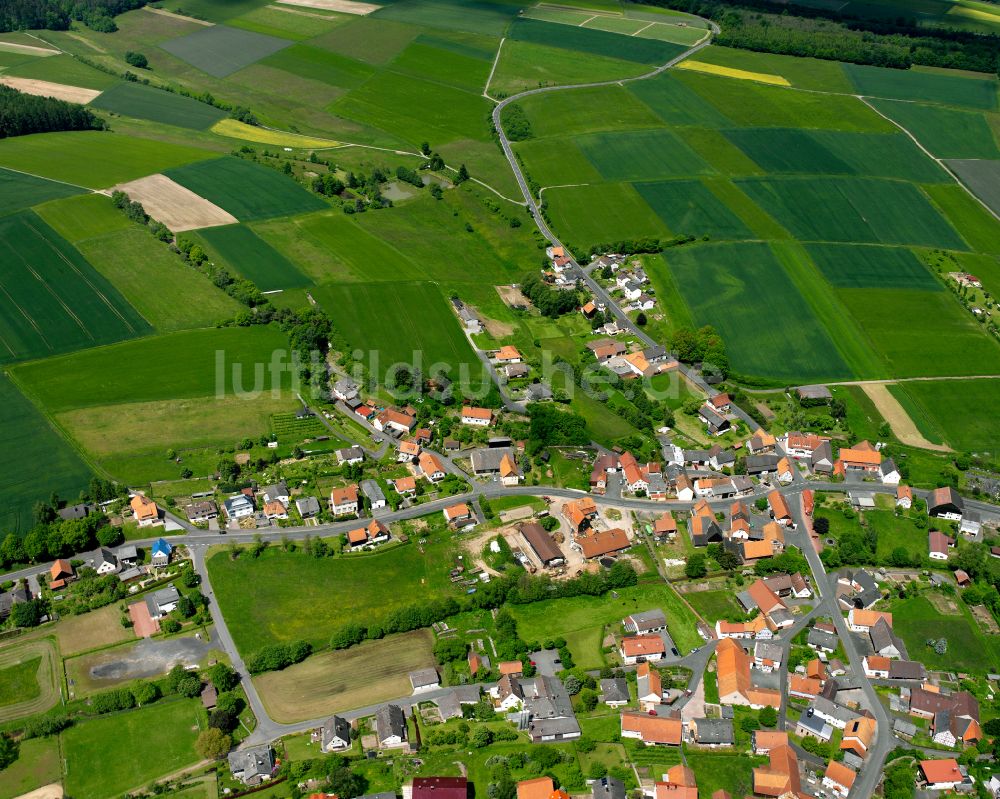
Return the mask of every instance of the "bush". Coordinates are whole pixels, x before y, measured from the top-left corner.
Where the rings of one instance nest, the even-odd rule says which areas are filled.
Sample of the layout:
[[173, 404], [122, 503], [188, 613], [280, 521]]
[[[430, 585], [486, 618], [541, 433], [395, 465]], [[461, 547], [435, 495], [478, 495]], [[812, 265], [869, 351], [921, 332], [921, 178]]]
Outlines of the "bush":
[[126, 62], [137, 68], [144, 69], [148, 68], [148, 62], [147, 58], [144, 54], [132, 51], [126, 51], [125, 58]]
[[136, 701], [135, 697], [131, 691], [125, 688], [120, 688], [101, 693], [94, 696], [91, 700], [91, 706], [94, 711], [99, 714], [103, 714], [123, 710], [130, 709], [136, 706]]
[[523, 141], [532, 138], [533, 134], [530, 122], [522, 106], [516, 103], [512, 103], [505, 107], [501, 114], [501, 123], [508, 138], [512, 141]]
[[298, 641], [287, 644], [277, 644], [268, 646], [250, 655], [246, 661], [247, 670], [252, 674], [275, 670], [281, 670], [291, 665], [302, 661], [312, 653], [312, 647], [308, 642]]
[[223, 758], [230, 750], [232, 743], [230, 736], [216, 728], [211, 727], [200, 734], [195, 744], [195, 750], [202, 758], [210, 760], [218, 760]]
[[217, 663], [208, 670], [207, 676], [220, 695], [233, 689], [238, 685], [240, 681], [239, 674], [233, 669], [227, 665], [222, 663]]

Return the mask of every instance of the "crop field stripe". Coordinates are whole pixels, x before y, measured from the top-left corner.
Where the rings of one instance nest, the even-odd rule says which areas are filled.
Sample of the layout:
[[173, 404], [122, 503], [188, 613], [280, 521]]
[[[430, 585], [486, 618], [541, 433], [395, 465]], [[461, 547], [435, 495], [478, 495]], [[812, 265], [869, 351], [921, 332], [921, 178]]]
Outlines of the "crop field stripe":
[[713, 239], [748, 239], [753, 235], [748, 227], [713, 193], [699, 181], [683, 180], [633, 184], [640, 195], [675, 235], [692, 235], [696, 237], [708, 235]]
[[531, 42], [586, 52], [647, 64], [662, 64], [685, 51], [687, 47], [653, 39], [623, 36], [602, 31], [523, 18], [514, 19], [508, 31], [508, 37], [514, 40]]
[[216, 78], [223, 78], [284, 48], [291, 46], [293, 42], [289, 40], [223, 25], [216, 25], [208, 28], [203, 28], [181, 37], [159, 43], [160, 47], [190, 65]]
[[832, 244], [811, 244], [807, 248], [813, 261], [831, 285], [840, 288], [917, 288], [932, 291], [942, 291], [943, 287], [922, 262], [909, 249], [872, 245]]
[[998, 106], [997, 84], [995, 80], [890, 69], [864, 65], [844, 64], [843, 68], [859, 94], [875, 98], [909, 100], [937, 103], [945, 105], [988, 110], [996, 110]]
[[192, 98], [131, 82], [122, 82], [106, 90], [89, 104], [93, 107], [132, 117], [198, 130], [206, 129], [226, 116], [226, 112]]
[[693, 71], [713, 75], [786, 87], [790, 87], [791, 83], [785, 78], [779, 75], [767, 74], [732, 68], [690, 59], [688, 59], [677, 64], [678, 69]]
[[984, 114], [978, 111], [969, 111], [904, 101], [870, 99], [869, 104], [890, 118], [915, 137], [926, 149], [939, 158], [969, 158], [1000, 159], [1000, 150], [993, 132]]
[[87, 190], [59, 181], [55, 181], [6, 168], [0, 168], [0, 215], [15, 212], [37, 204], [79, 194]]
[[1000, 217], [1000, 160], [947, 160], [946, 165], [957, 174], [962, 183], [989, 209], [995, 217]]
[[850, 366], [856, 375], [867, 377], [881, 377], [887, 375], [886, 367], [878, 357], [861, 328], [855, 324], [848, 310], [824, 283], [824, 277], [816, 267], [809, 251], [796, 241], [772, 242], [770, 246], [788, 276], [796, 286], [845, 362]]
[[257, 236], [253, 230], [241, 225], [202, 229], [200, 236], [238, 272], [254, 282], [263, 291], [298, 288], [311, 285], [311, 281], [278, 251]]

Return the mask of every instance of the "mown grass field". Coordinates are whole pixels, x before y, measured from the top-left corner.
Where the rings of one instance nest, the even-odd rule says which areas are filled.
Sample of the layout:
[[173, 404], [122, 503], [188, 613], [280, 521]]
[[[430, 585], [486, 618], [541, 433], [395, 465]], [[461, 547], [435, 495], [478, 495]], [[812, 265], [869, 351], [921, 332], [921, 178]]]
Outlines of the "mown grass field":
[[[812, 313], [805, 299], [787, 275], [767, 244], [708, 245], [668, 252], [664, 256], [666, 268], [670, 268], [697, 325], [713, 324], [726, 341], [728, 355], [736, 371], [748, 374], [769, 374], [775, 376], [811, 376], [827, 379], [851, 374], [827, 332], [812, 322]], [[737, 298], [753, 295], [754, 303], [737, 302]], [[782, 319], [781, 324], [769, 324], [761, 320]]]
[[60, 655], [65, 658], [95, 648], [107, 646], [134, 638], [134, 633], [130, 630], [122, 627], [120, 623], [121, 614], [116, 606], [108, 606], [80, 615], [64, 618], [55, 626], [54, 631], [59, 647]]
[[115, 209], [108, 196], [96, 193], [91, 193], [45, 203], [32, 209], [52, 228], [72, 244], [76, 244], [83, 240], [131, 228], [132, 224], [122, 212]]
[[10, 666], [0, 666], [0, 707], [36, 698], [40, 693], [40, 687], [36, 676], [41, 662], [41, 656], [29, 658]]
[[0, 783], [0, 799], [13, 799], [43, 786], [58, 782], [62, 775], [58, 739], [54, 738], [37, 738], [20, 742], [18, 759], [3, 771], [4, 778]]
[[326, 207], [324, 202], [291, 179], [274, 170], [233, 156], [206, 161], [164, 171], [168, 177], [237, 217], [241, 222], [309, 212]]
[[[347, 623], [362, 620], [367, 623], [376, 623], [396, 609], [428, 600], [457, 594], [448, 577], [456, 550], [454, 544], [440, 534], [423, 546], [424, 552], [413, 542], [373, 553], [318, 559], [302, 552], [286, 553], [273, 546], [256, 560], [245, 556], [233, 561], [227, 552], [216, 553], [208, 560], [213, 588], [240, 653], [248, 654], [267, 644], [304, 639], [319, 647], [328, 645], [331, 634]], [[244, 590], [249, 583], [257, 586], [252, 595]], [[338, 596], [337, 602], [330, 602], [330, 596]]]
[[4, 681], [0, 683], [0, 723], [29, 716], [47, 711], [60, 701], [61, 695], [60, 663], [56, 649], [51, 638], [37, 638], [26, 641], [14, 641], [0, 649], [0, 675]]
[[4, 411], [0, 424], [0, 435], [11, 452], [33, 452], [33, 457], [22, 460], [6, 459], [0, 466], [0, 476], [7, 488], [7, 500], [0, 509], [0, 531], [25, 531], [31, 527], [33, 504], [39, 500], [46, 499], [54, 491], [67, 498], [76, 496], [87, 484], [92, 473], [80, 457], [49, 424], [39, 411], [22, 395], [7, 375], [0, 375], [0, 398]]
[[107, 132], [86, 131], [37, 134], [8, 138], [0, 142], [0, 165], [41, 176], [93, 189], [102, 189], [184, 164], [216, 157], [216, 154], [205, 150], [148, 139], [141, 139]]
[[15, 212], [47, 201], [79, 194], [80, 189], [61, 183], [11, 171], [6, 169], [0, 169], [0, 215]]
[[6, 265], [0, 283], [0, 364], [35, 357], [39, 357], [121, 340], [148, 333], [151, 325], [121, 295], [114, 286], [91, 267], [78, 252], [36, 215], [29, 211], [0, 219], [0, 257]]
[[212, 326], [224, 320], [234, 318], [244, 307], [210, 282], [208, 278], [194, 271], [162, 243], [153, 238], [147, 231], [130, 224], [128, 229], [87, 239], [77, 243], [77, 247], [94, 267], [99, 272], [112, 283], [142, 316], [160, 332]]
[[742, 613], [742, 609], [735, 599], [732, 591], [727, 589], [720, 590], [694, 591], [684, 594], [684, 598], [696, 609], [701, 616], [711, 623], [718, 620]]
[[[982, 673], [991, 670], [1000, 657], [1000, 643], [995, 636], [986, 636], [959, 602], [958, 614], [948, 615], [940, 613], [926, 597], [920, 596], [894, 603], [890, 609], [893, 613], [894, 631], [905, 642], [910, 658], [920, 660], [930, 669], [959, 669], [976, 673]], [[937, 639], [945, 637], [948, 643], [947, 654], [940, 655], [924, 644], [929, 638]]]
[[329, 285], [318, 287], [312, 292], [318, 303], [328, 311], [351, 346], [364, 351], [366, 362], [372, 353], [377, 353], [379, 366], [371, 371], [381, 379], [386, 369], [394, 363], [414, 363], [415, 353], [425, 371], [434, 363], [443, 363], [454, 376], [461, 365], [469, 365], [471, 378], [476, 381], [482, 370], [455, 317], [438, 288], [427, 282], [378, 283]]
[[[142, 339], [20, 365], [14, 371], [17, 379], [46, 410], [53, 413], [101, 405], [214, 396], [220, 386], [226, 395], [233, 395], [234, 387], [249, 392], [254, 388], [255, 370], [261, 371], [260, 387], [269, 394], [272, 382], [265, 367], [270, 364], [273, 351], [289, 349], [287, 339], [276, 326], [244, 328], [229, 328], [187, 331]], [[281, 377], [281, 385], [287, 387], [290, 381], [287, 374]], [[221, 359], [224, 371], [217, 375], [217, 365]], [[163, 375], [171, 375], [169, 380], [162, 379]]]
[[205, 722], [205, 713], [198, 700], [180, 700], [171, 698], [128, 712], [85, 720], [60, 734], [65, 767], [65, 789], [67, 794], [106, 799], [140, 787], [162, 775], [175, 772], [200, 759], [194, 750], [194, 743]]
[[122, 82], [106, 90], [90, 104], [94, 108], [118, 114], [191, 129], [205, 130], [227, 115], [224, 111], [191, 98], [132, 82]]
[[890, 392], [901, 399], [908, 398], [907, 408], [915, 408], [919, 412], [910, 416], [921, 432], [932, 439], [942, 439], [955, 449], [962, 451], [980, 452], [985, 451], [996, 452], [1000, 447], [1000, 405], [997, 401], [1000, 381], [986, 379], [962, 381], [912, 382], [890, 386]]
[[[367, 641], [346, 650], [321, 653], [279, 672], [267, 673], [253, 679], [264, 704], [273, 719], [282, 723], [291, 723], [360, 707], [365, 707], [409, 694], [413, 691], [407, 675], [415, 670], [434, 666], [433, 635], [427, 628], [408, 633], [389, 636], [377, 641]], [[360, 673], [366, 674], [364, 680], [357, 679]]]
[[255, 285], [263, 291], [298, 288], [310, 285], [311, 281], [280, 253], [258, 237], [250, 228], [239, 225], [203, 229], [198, 235], [209, 245], [209, 250], [218, 256], [236, 272], [253, 281]]

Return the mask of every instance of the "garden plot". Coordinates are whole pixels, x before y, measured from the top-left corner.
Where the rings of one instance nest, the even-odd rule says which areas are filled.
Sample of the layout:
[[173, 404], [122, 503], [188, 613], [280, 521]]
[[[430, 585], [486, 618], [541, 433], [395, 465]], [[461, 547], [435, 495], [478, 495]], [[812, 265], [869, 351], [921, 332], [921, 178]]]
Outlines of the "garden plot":
[[140, 202], [151, 216], [176, 232], [238, 223], [237, 219], [226, 211], [162, 174], [157, 174], [115, 186], [114, 190], [124, 191], [131, 200]]
[[222, 25], [209, 27], [160, 44], [163, 49], [191, 65], [215, 77], [223, 78], [293, 44], [288, 40]]
[[79, 104], [87, 104], [99, 96], [101, 92], [97, 90], [46, 81], [27, 78], [22, 78], [5, 76], [0, 78], [0, 83], [27, 94], [53, 98]]

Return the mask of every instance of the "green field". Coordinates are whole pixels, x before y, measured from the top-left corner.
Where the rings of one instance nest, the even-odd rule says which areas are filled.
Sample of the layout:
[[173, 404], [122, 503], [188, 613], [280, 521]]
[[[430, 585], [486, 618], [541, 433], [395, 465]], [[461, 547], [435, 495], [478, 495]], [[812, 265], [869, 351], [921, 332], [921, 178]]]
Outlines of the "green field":
[[924, 190], [943, 213], [953, 226], [972, 247], [979, 252], [992, 253], [1000, 252], [1000, 229], [995, 218], [972, 196], [960, 185], [936, 185], [924, 187]]
[[160, 44], [164, 50], [214, 77], [223, 78], [289, 45], [288, 40], [223, 25], [216, 25], [211, 27], [204, 27], [189, 34]]
[[291, 179], [272, 169], [239, 158], [227, 157], [202, 162], [165, 171], [168, 177], [244, 221], [249, 221], [308, 212], [327, 207], [325, 203]]
[[667, 181], [658, 183], [639, 183], [635, 185], [637, 191], [674, 234], [691, 234], [697, 237], [707, 235], [714, 239], [744, 239], [753, 237], [751, 231], [715, 194], [698, 181]]
[[148, 333], [151, 326], [125, 300], [110, 282], [97, 273], [70, 244], [63, 239], [38, 216], [29, 211], [0, 219], [0, 258], [6, 266], [0, 280], [0, 363], [44, 356], [121, 340]]
[[534, 137], [566, 136], [607, 131], [662, 127], [662, 120], [645, 104], [620, 85], [549, 93], [526, 97], [519, 102], [529, 119]]
[[834, 61], [790, 56], [724, 47], [713, 44], [696, 55], [698, 61], [751, 72], [784, 77], [793, 87], [846, 94], [853, 93], [854, 88], [844, 72], [841, 63]]
[[627, 182], [551, 189], [544, 194], [549, 204], [548, 213], [554, 226], [561, 237], [570, 247], [586, 251], [591, 245], [624, 239], [648, 236], [669, 237], [670, 231], [633, 186]]
[[698, 613], [710, 623], [722, 619], [741, 614], [742, 610], [734, 597], [733, 591], [728, 589], [719, 589], [721, 590], [695, 591], [684, 594], [684, 598], [692, 605]]
[[39, 178], [6, 169], [0, 169], [0, 216], [22, 210], [38, 203], [79, 194], [80, 190], [67, 184]]
[[522, 41], [508, 40], [503, 44], [496, 70], [490, 85], [491, 92], [499, 97], [498, 91], [510, 95], [543, 85], [568, 85], [633, 77], [645, 71], [646, 67], [632, 62]]
[[893, 288], [889, 289], [837, 289], [836, 293], [870, 341], [872, 348], [884, 358], [890, 376], [972, 375], [1000, 373], [1000, 345], [983, 333], [981, 327], [968, 312], [959, 305], [949, 292]]
[[59, 748], [57, 738], [37, 738], [20, 741], [18, 759], [3, 771], [3, 778], [0, 782], [0, 799], [13, 799], [38, 788], [60, 781], [62, 775]]
[[60, 235], [73, 244], [77, 244], [81, 241], [114, 232], [130, 229], [133, 225], [123, 213], [114, 207], [108, 196], [96, 193], [91, 193], [42, 204], [34, 209], [39, 216]]
[[1000, 148], [984, 113], [909, 102], [885, 100], [873, 100], [872, 104], [911, 133], [935, 156], [941, 158], [1000, 159]]
[[878, 246], [815, 244], [807, 247], [810, 256], [831, 285], [840, 288], [902, 288], [938, 291], [943, 289], [941, 284], [910, 250]]
[[[257, 559], [242, 557], [233, 561], [225, 551], [211, 556], [208, 561], [213, 588], [238, 649], [245, 654], [271, 643], [305, 639], [318, 647], [327, 645], [332, 632], [349, 622], [376, 623], [384, 620], [394, 610], [424, 601], [458, 595], [449, 578], [449, 571], [453, 566], [455, 547], [444, 534], [437, 534], [422, 549], [414, 542], [370, 554], [350, 555], [318, 559], [301, 552], [286, 553], [273, 546]], [[252, 595], [244, 590], [248, 583], [257, 586]], [[332, 594], [338, 597], [336, 602], [329, 601]]]
[[224, 320], [233, 318], [245, 307], [216, 287], [206, 276], [194, 271], [164, 245], [136, 225], [126, 230], [93, 237], [77, 243], [77, 247], [94, 267], [112, 283], [143, 317], [161, 332], [212, 326]]
[[[851, 373], [826, 330], [816, 324], [809, 305], [766, 244], [749, 243], [745, 244], [712, 244], [670, 251], [664, 254], [665, 267], [670, 269], [696, 325], [714, 325], [724, 339], [733, 369], [741, 373], [779, 377], [845, 378]], [[780, 325], [767, 322], [781, 318]], [[751, 295], [754, 302], [745, 302]]]
[[[906, 645], [909, 658], [919, 660], [930, 669], [959, 669], [976, 673], [991, 671], [995, 663], [1000, 662], [1000, 643], [995, 636], [985, 636], [959, 601], [957, 615], [945, 615], [939, 612], [926, 597], [920, 596], [893, 603], [890, 609], [893, 614], [894, 632], [900, 636]], [[941, 656], [925, 645], [926, 639], [946, 637], [948, 644], [947, 653]]]
[[[229, 328], [187, 331], [137, 340], [21, 365], [14, 369], [16, 378], [46, 410], [53, 413], [100, 405], [214, 396], [221, 387], [226, 396], [231, 396], [235, 386], [248, 393], [253, 389], [255, 366], [262, 374], [260, 385], [269, 395], [272, 384], [267, 368], [275, 351], [288, 351], [288, 340], [276, 326], [255, 326], [248, 328]], [[286, 387], [291, 379], [285, 372], [280, 379]], [[221, 359], [225, 371], [218, 375], [217, 364]], [[107, 379], [108, 374], [115, 374], [114, 382]]]
[[924, 183], [950, 182], [948, 174], [919, 150], [905, 134], [875, 134], [838, 131], [810, 131], [798, 129], [749, 128], [724, 131], [726, 136], [768, 173], [788, 173], [850, 175], [891, 178]]
[[78, 455], [56, 432], [39, 412], [19, 391], [6, 375], [0, 375], [0, 403], [4, 409], [0, 422], [0, 436], [9, 452], [31, 452], [33, 457], [21, 460], [9, 458], [0, 463], [0, 476], [7, 488], [7, 498], [0, 510], [0, 533], [16, 530], [26, 531], [31, 525], [33, 504], [39, 500], [46, 500], [53, 491], [66, 498], [75, 497], [86, 485], [92, 473]]
[[479, 93], [484, 89], [492, 64], [493, 40], [488, 40], [491, 51], [484, 55], [479, 50], [474, 50], [443, 47], [437, 44], [447, 44], [441, 39], [432, 44], [428, 39], [419, 39], [412, 43], [392, 61], [390, 70], [445, 84], [469, 91]]
[[513, 148], [521, 158], [525, 169], [532, 180], [542, 187], [581, 183], [600, 182], [602, 178], [593, 165], [582, 152], [575, 137], [561, 137], [557, 139], [528, 140], [516, 143]]
[[509, 20], [517, 14], [518, 6], [492, 0], [488, 2], [467, 3], [456, 0], [398, 0], [385, 5], [371, 16], [373, 20], [379, 22], [387, 20], [445, 30], [465, 31], [498, 37], [502, 35]]
[[[4, 75], [48, 81], [86, 88], [102, 90], [112, 86], [118, 82], [118, 78], [96, 69], [69, 55], [60, 55], [46, 58], [32, 58], [5, 71]], [[37, 47], [40, 42], [28, 40]]]
[[283, 255], [257, 236], [250, 228], [240, 225], [230, 225], [202, 230], [198, 235], [208, 243], [209, 248], [236, 271], [252, 281], [261, 291], [298, 288], [310, 285], [309, 279], [303, 274]]
[[639, 81], [629, 84], [628, 91], [647, 105], [669, 125], [700, 125], [710, 127], [726, 127], [732, 124], [731, 120], [721, 111], [706, 102], [691, 88], [669, 71], [652, 79]]
[[374, 74], [375, 70], [365, 63], [321, 48], [306, 44], [295, 44], [272, 55], [260, 62], [263, 65], [273, 67], [306, 79], [320, 81], [347, 90], [357, 87]]
[[651, 180], [707, 173], [711, 171], [706, 163], [679, 138], [668, 130], [652, 130], [595, 134], [579, 137], [577, 141], [580, 148], [607, 181], [630, 180]]
[[215, 157], [214, 153], [189, 147], [148, 139], [141, 139], [105, 132], [86, 131], [46, 133], [8, 138], [0, 142], [0, 165], [88, 188], [101, 189], [191, 162]]
[[650, 65], [665, 63], [684, 51], [686, 47], [668, 42], [621, 35], [593, 29], [565, 25], [520, 17], [514, 20], [507, 33], [508, 39], [546, 45]]
[[891, 244], [912, 244], [965, 250], [965, 245], [955, 231], [936, 211], [917, 187], [911, 184], [871, 178], [826, 177], [822, 178], [773, 178], [740, 180], [737, 184], [758, 204], [802, 241], [834, 241]]
[[33, 699], [40, 695], [41, 689], [36, 676], [41, 662], [41, 657], [39, 656], [5, 668], [0, 668], [0, 706], [8, 705]]
[[888, 69], [864, 65], [844, 64], [843, 67], [858, 93], [880, 98], [933, 102], [945, 105], [991, 110], [998, 108], [997, 81], [989, 79], [937, 74], [907, 70]]
[[280, 7], [271, 7], [256, 8], [240, 16], [226, 20], [230, 26], [254, 32], [292, 40], [306, 40], [327, 32], [347, 21], [348, 16], [336, 14], [324, 14], [321, 10], [311, 16], [282, 12]]
[[176, 772], [200, 760], [193, 747], [200, 728], [205, 727], [205, 714], [198, 700], [172, 700], [164, 700], [137, 710], [86, 720], [71, 727], [60, 735], [65, 765], [65, 789], [68, 794], [95, 799], [109, 799], [138, 788], [165, 774]]
[[963, 381], [912, 382], [890, 386], [891, 393], [901, 399], [908, 399], [907, 407], [918, 410], [910, 415], [921, 432], [932, 439], [943, 440], [956, 450], [976, 452], [989, 451], [995, 453], [1000, 447], [1000, 404], [996, 401], [1000, 387], [1000, 381], [984, 379]]
[[90, 104], [94, 108], [140, 119], [192, 129], [203, 130], [226, 116], [225, 112], [215, 107], [188, 97], [132, 82], [122, 82], [105, 91]]
[[455, 376], [460, 365], [470, 365], [473, 384], [481, 373], [481, 367], [445, 299], [434, 285], [426, 282], [384, 282], [319, 286], [312, 292], [317, 301], [332, 317], [350, 345], [364, 351], [364, 361], [374, 364], [373, 375], [381, 379], [389, 365], [397, 363], [420, 363], [425, 371], [434, 363], [444, 364], [447, 372]]
[[996, 214], [1000, 213], [1000, 160], [948, 160], [947, 164], [958, 176], [965, 185]]

